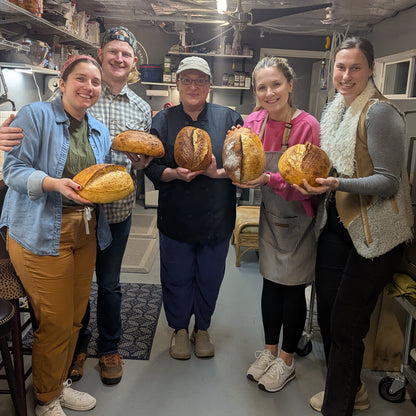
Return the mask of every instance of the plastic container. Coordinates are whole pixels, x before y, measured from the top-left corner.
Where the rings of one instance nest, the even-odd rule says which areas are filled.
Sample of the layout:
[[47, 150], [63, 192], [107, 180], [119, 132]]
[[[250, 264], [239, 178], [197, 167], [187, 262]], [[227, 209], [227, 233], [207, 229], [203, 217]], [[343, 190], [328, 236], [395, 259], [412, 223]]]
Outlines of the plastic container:
[[147, 82], [162, 82], [163, 77], [162, 76], [162, 69], [160, 65], [153, 65], [150, 64], [146, 65], [141, 65], [139, 68], [141, 79], [142, 81]]

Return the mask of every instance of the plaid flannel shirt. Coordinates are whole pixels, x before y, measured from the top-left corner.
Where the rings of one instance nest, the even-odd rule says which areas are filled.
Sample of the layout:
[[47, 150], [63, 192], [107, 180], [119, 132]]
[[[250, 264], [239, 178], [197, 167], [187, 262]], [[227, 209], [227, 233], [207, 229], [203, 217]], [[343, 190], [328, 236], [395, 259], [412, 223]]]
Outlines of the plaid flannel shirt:
[[[118, 95], [113, 95], [109, 87], [103, 83], [100, 98], [93, 107], [89, 109], [89, 113], [94, 117], [106, 125], [109, 130], [112, 141], [116, 135], [123, 131], [131, 129], [144, 131], [148, 132], [152, 123], [150, 106], [126, 85], [125, 85]], [[122, 222], [131, 214], [135, 204], [136, 198], [136, 182], [134, 179], [135, 187], [135, 191], [124, 199], [103, 205], [109, 224]], [[118, 152], [111, 150], [111, 163], [125, 166], [127, 170], [132, 174], [133, 180], [135, 177], [131, 162], [123, 152]]]

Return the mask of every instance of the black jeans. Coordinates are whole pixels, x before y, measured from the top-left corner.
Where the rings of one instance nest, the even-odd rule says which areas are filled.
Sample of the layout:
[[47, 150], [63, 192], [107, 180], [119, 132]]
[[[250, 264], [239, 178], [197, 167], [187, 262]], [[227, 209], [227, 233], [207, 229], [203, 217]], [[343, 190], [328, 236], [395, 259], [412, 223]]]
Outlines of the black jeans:
[[329, 208], [329, 216], [328, 221], [319, 240], [318, 247], [316, 270], [316, 285], [318, 316], [318, 321], [323, 339], [328, 369], [327, 373], [324, 404], [321, 413], [326, 416], [352, 416], [356, 393], [361, 383], [360, 378], [364, 348], [363, 340], [369, 330], [370, 318], [380, 294], [385, 286], [391, 279], [402, 256], [404, 243], [383, 255], [373, 259], [366, 259], [359, 255], [355, 249], [347, 231], [338, 218], [335, 204], [331, 202]]

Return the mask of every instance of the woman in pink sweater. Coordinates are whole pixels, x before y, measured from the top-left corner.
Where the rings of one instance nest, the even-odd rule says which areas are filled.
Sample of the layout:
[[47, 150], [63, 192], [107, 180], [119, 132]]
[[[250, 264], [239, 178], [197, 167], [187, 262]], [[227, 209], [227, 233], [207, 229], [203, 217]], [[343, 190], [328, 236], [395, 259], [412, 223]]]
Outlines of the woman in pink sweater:
[[[256, 352], [256, 359], [247, 372], [247, 378], [258, 382], [258, 387], [269, 392], [279, 391], [295, 376], [294, 353], [303, 331], [306, 315], [305, 286], [313, 280], [315, 263], [316, 247], [314, 228], [314, 218], [318, 200], [304, 195], [285, 182], [278, 171], [278, 162], [283, 151], [294, 145], [309, 142], [319, 146], [319, 123], [313, 116], [295, 107], [293, 101], [293, 88], [294, 72], [285, 58], [265, 57], [257, 64], [253, 72], [253, 86], [258, 103], [257, 110], [247, 117], [243, 127], [249, 127], [260, 136], [266, 155], [266, 173], [242, 186], [250, 188], [260, 186], [262, 191], [262, 201], [260, 213], [259, 242], [260, 272], [263, 277], [263, 287], [261, 301], [263, 324], [265, 336], [265, 348]], [[278, 349], [280, 332], [283, 327], [282, 348]]]

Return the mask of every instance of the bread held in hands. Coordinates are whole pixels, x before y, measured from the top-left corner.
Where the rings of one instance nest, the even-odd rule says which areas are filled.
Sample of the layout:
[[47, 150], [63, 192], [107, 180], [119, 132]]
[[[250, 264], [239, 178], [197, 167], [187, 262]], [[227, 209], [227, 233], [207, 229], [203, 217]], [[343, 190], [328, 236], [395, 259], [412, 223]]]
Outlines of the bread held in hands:
[[97, 164], [88, 167], [74, 176], [73, 181], [80, 185], [83, 188], [77, 192], [82, 197], [94, 203], [107, 203], [122, 199], [130, 194], [134, 189], [134, 184], [130, 174], [127, 172], [125, 167], [120, 165], [104, 164]]
[[224, 168], [226, 173], [233, 182], [244, 184], [258, 177], [264, 172], [265, 164], [265, 153], [260, 139], [256, 133], [249, 128], [240, 127], [228, 133], [224, 142], [222, 155]]
[[311, 186], [320, 186], [315, 181], [317, 177], [325, 178], [328, 176], [331, 168], [331, 163], [326, 153], [319, 147], [307, 141], [305, 144], [299, 144], [289, 147], [282, 155], [279, 161], [278, 168], [280, 173], [284, 180], [290, 184], [296, 184], [302, 187], [302, 180], [306, 179]]
[[164, 146], [158, 137], [152, 134], [137, 130], [127, 130], [118, 134], [114, 139], [111, 146], [113, 150], [121, 151], [145, 155], [160, 158], [164, 156], [165, 154]]
[[205, 130], [190, 126], [186, 126], [180, 130], [175, 139], [174, 152], [174, 158], [179, 167], [183, 167], [192, 171], [205, 170], [210, 165], [212, 156], [212, 148], [210, 136]]

